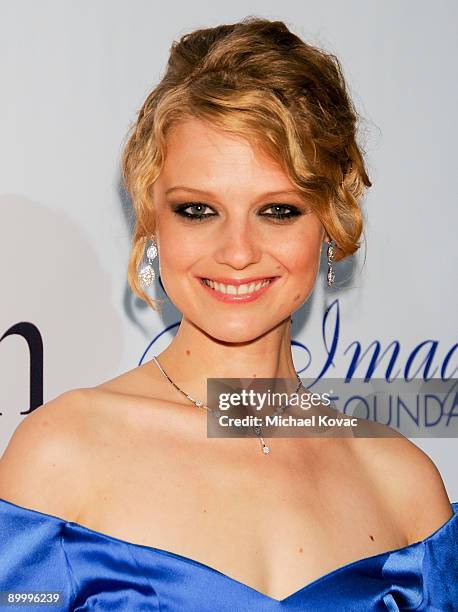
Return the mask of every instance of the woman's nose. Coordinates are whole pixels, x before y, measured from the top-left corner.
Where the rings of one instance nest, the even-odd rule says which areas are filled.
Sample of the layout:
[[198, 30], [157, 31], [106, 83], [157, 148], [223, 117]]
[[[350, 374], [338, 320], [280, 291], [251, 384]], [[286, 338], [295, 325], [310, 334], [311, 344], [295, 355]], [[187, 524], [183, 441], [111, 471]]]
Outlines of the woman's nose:
[[241, 221], [226, 224], [217, 239], [218, 243], [215, 253], [215, 258], [218, 263], [225, 264], [237, 269], [242, 269], [251, 264], [259, 262], [262, 253], [262, 249], [259, 238], [256, 232], [248, 222]]

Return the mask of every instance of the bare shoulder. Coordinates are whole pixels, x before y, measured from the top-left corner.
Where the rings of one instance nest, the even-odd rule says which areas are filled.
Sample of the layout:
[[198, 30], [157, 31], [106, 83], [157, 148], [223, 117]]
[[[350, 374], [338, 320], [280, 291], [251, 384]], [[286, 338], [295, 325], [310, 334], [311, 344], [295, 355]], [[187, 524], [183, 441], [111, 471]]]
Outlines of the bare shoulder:
[[93, 387], [71, 389], [39, 407], [23, 418], [15, 430], [0, 460], [0, 498], [24, 507], [75, 521], [87, 511], [87, 505], [97, 487], [98, 479], [113, 462], [113, 458], [126, 449], [137, 448], [144, 438], [160, 441], [161, 436], [154, 436], [161, 428], [161, 394], [155, 391], [161, 386], [152, 366], [140, 366]]
[[88, 417], [94, 396], [92, 389], [80, 388], [67, 391], [39, 407], [23, 418], [15, 430], [0, 460], [0, 497], [13, 503], [70, 520], [75, 519], [78, 515], [81, 496], [84, 495], [84, 486], [87, 467], [87, 441]]
[[441, 474], [432, 459], [418, 446], [394, 429], [378, 423], [370, 422], [365, 425], [365, 436], [351, 441], [355, 449], [359, 454], [382, 498], [390, 505], [394, 516], [398, 517], [402, 529], [410, 543], [424, 539], [444, 524], [454, 514]]

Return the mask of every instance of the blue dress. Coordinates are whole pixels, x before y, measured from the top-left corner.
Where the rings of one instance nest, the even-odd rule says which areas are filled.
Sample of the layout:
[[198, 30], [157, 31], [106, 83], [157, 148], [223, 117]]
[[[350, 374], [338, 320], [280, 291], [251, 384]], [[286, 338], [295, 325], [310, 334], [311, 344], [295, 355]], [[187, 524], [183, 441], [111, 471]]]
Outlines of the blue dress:
[[1, 608], [7, 610], [53, 610], [129, 612], [322, 612], [330, 610], [334, 612], [393, 612], [401, 610], [437, 612], [458, 611], [458, 501], [452, 504], [454, 515], [427, 538], [404, 547], [357, 560], [334, 570], [308, 584], [281, 600], [274, 599], [202, 563], [181, 555], [161, 549], [129, 542], [92, 530], [77, 523], [14, 504], [0, 498], [0, 591], [5, 599], [5, 592], [28, 592], [43, 593], [60, 592], [59, 602], [51, 607], [43, 603]]

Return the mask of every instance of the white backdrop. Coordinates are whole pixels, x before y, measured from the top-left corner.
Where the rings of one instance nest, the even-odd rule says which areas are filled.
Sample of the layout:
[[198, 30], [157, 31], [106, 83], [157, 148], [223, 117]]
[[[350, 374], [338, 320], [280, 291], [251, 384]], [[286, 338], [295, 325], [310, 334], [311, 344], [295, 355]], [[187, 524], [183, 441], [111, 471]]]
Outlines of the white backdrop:
[[[356, 104], [365, 121], [363, 127], [369, 174], [374, 184], [365, 200], [366, 246], [353, 260], [335, 267], [340, 289], [327, 291], [323, 272], [309, 302], [294, 317], [294, 339], [306, 344], [313, 358], [306, 376], [319, 373], [325, 354], [321, 323], [327, 306], [337, 297], [340, 311], [339, 345], [331, 376], [344, 375], [350, 362], [343, 352], [352, 341], [360, 341], [364, 349], [377, 339], [385, 349], [395, 339], [401, 343], [400, 368], [416, 345], [427, 339], [438, 341], [436, 367], [456, 341], [456, 237], [457, 217], [455, 177], [457, 130], [456, 32], [457, 10], [456, 2], [370, 2], [366, 0], [311, 2], [305, 0], [257, 1], [156, 3], [152, 1], [78, 0], [0, 0], [0, 45], [1, 79], [0, 114], [0, 267], [1, 273], [0, 338], [20, 322], [33, 332], [34, 363], [40, 363], [40, 341], [43, 349], [43, 402], [70, 388], [94, 385], [136, 366], [151, 340], [181, 317], [170, 304], [162, 317], [147, 309], [127, 289], [126, 274], [130, 236], [119, 172], [120, 151], [127, 129], [148, 92], [162, 75], [172, 40], [195, 28], [232, 22], [250, 14], [282, 20], [307, 41], [335, 53], [340, 58]], [[30, 405], [30, 358], [25, 339], [11, 333], [0, 341], [0, 452]], [[458, 500], [457, 443], [453, 438], [413, 440], [428, 452], [439, 467], [452, 500]], [[162, 335], [154, 346], [155, 353], [163, 349], [172, 336], [173, 330]], [[300, 371], [304, 353], [295, 350], [295, 363]], [[33, 371], [35, 393], [40, 385], [39, 367]], [[383, 377], [387, 368], [381, 367], [375, 375]]]

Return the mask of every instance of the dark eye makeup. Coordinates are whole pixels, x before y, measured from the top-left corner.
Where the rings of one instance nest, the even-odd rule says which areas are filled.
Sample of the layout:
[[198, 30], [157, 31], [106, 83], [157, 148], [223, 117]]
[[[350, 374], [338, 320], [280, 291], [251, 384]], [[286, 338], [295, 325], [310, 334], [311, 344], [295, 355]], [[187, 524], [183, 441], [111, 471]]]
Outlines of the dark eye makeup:
[[[186, 219], [193, 221], [204, 221], [216, 216], [219, 216], [215, 212], [207, 214], [203, 212], [206, 209], [212, 210], [210, 206], [201, 202], [188, 202], [183, 204], [173, 205], [172, 208], [173, 212]], [[269, 218], [275, 221], [287, 221], [302, 215], [304, 213], [297, 207], [290, 204], [279, 204], [275, 203], [267, 206], [265, 210], [273, 209], [274, 213], [260, 213], [260, 216]], [[194, 210], [195, 214], [188, 212], [188, 209]]]

